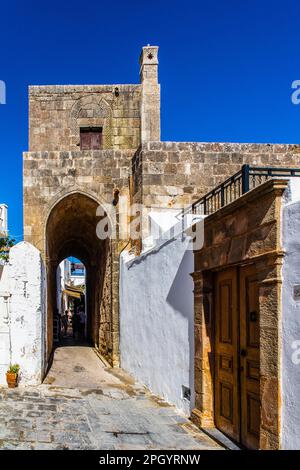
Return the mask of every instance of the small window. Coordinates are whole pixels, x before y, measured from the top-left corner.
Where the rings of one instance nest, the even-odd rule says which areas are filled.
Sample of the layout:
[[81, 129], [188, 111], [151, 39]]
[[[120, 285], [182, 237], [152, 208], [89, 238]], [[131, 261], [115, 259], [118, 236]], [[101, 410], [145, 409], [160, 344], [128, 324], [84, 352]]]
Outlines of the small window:
[[85, 127], [87, 128], [80, 128], [80, 146], [81, 150], [100, 150], [102, 147], [102, 128], [98, 127], [93, 128], [89, 127]]

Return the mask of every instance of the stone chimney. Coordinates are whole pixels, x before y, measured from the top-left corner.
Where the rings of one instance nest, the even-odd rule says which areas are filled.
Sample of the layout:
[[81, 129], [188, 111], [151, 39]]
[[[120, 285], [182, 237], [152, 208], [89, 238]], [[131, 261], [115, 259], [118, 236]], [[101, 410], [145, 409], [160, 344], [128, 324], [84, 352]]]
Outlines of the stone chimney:
[[142, 48], [142, 51], [140, 57], [140, 79], [142, 88], [141, 105], [141, 142], [143, 143], [151, 141], [160, 141], [160, 86], [158, 83], [158, 46], [151, 46], [149, 45]]

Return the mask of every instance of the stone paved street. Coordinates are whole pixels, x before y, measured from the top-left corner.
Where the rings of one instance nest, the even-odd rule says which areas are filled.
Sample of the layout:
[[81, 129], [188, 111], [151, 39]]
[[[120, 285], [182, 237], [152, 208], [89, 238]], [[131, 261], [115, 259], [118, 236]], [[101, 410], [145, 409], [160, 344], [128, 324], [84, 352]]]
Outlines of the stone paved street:
[[[180, 416], [175, 409], [153, 395], [143, 387], [135, 382], [120, 369], [105, 368], [91, 348], [85, 348], [83, 352], [78, 346], [75, 351], [71, 347], [57, 349], [53, 366], [44, 384], [40, 386], [14, 389], [0, 388], [0, 449], [101, 449], [105, 450], [126, 449], [222, 449], [219, 445], [198, 429], [188, 420]], [[72, 383], [72, 387], [62, 385], [65, 379], [67, 385], [68, 379], [63, 376], [61, 367], [68, 358], [73, 361], [68, 375]], [[85, 368], [81, 361], [89, 355], [90, 372]], [[93, 369], [100, 383], [93, 383], [91, 376]], [[74, 384], [74, 377], [77, 377], [76, 388]], [[96, 366], [101, 369], [97, 374]]]

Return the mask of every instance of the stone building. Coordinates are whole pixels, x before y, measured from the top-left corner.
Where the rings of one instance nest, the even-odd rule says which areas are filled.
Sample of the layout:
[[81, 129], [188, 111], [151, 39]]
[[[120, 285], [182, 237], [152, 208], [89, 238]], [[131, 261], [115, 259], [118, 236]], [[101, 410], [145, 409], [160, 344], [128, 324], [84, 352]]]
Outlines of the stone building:
[[24, 238], [40, 250], [47, 267], [48, 299], [47, 341], [46, 356], [51, 355], [53, 314], [55, 302], [55, 273], [60, 262], [69, 256], [75, 256], [85, 264], [87, 272], [88, 327], [89, 335], [95, 345], [111, 364], [117, 365], [119, 361], [118, 278], [118, 254], [126, 240], [120, 243], [116, 240], [99, 240], [96, 235], [97, 218], [96, 213], [97, 208], [110, 204], [120, 195], [129, 198], [129, 180], [132, 158], [143, 141], [160, 139], [160, 90], [157, 79], [158, 59], [158, 47], [143, 47], [140, 60], [141, 85], [49, 86], [29, 87], [29, 152], [24, 153]]
[[[289, 168], [300, 168], [300, 145], [160, 142], [160, 87], [158, 81], [158, 47], [148, 46], [143, 48], [140, 60], [140, 85], [35, 86], [29, 88], [29, 151], [24, 153], [24, 239], [39, 251], [46, 270], [46, 289], [47, 307], [41, 347], [43, 374], [53, 347], [53, 318], [56, 302], [56, 270], [60, 262], [71, 255], [80, 259], [86, 267], [86, 289], [89, 338], [96, 349], [113, 367], [120, 364], [120, 336], [127, 349], [121, 352], [121, 360], [138, 375], [142, 369], [141, 379], [186, 412], [194, 406], [185, 406], [182, 400], [194, 396], [195, 406], [191, 417], [202, 427], [215, 426], [238, 442], [252, 448], [282, 448], [281, 411], [281, 380], [279, 370], [281, 343], [279, 318], [281, 289], [281, 270], [283, 253], [280, 241], [282, 199], [287, 182], [273, 179], [250, 191], [241, 191], [220, 202], [213, 198], [215, 206], [209, 210], [205, 209], [204, 246], [195, 252], [195, 267], [191, 256], [184, 267], [185, 277], [174, 284], [178, 290], [187, 281], [189, 310], [184, 309], [184, 288], [179, 298], [173, 290], [173, 297], [162, 291], [157, 316], [148, 337], [143, 336], [147, 315], [143, 316], [143, 322], [135, 323], [128, 308], [122, 311], [119, 301], [135, 302], [134, 311], [147, 308], [140, 296], [135, 297], [134, 290], [144, 291], [151, 282], [151, 267], [156, 266], [153, 276], [160, 276], [160, 266], [180, 272], [182, 257], [177, 256], [178, 267], [167, 263], [165, 256], [172, 256], [172, 249], [155, 265], [155, 249], [152, 258], [143, 258], [147, 246], [146, 239], [151, 232], [149, 213], [152, 209], [175, 211], [194, 202], [240, 171], [242, 166]], [[257, 385], [250, 385], [253, 400], [244, 401], [242, 406], [250, 411], [254, 434], [244, 429], [248, 421], [240, 411], [242, 396], [237, 377], [227, 371], [240, 367], [240, 345], [230, 346], [233, 322], [235, 332], [241, 328], [240, 308], [249, 313], [252, 319], [246, 327], [262, 347], [251, 350], [254, 366], [246, 371], [253, 375]], [[141, 204], [143, 213], [139, 223], [143, 231], [140, 240], [133, 240], [131, 234], [121, 238], [119, 219], [121, 198], [129, 203]], [[116, 212], [116, 237], [99, 240], [95, 228], [103, 221], [112, 205]], [[124, 288], [131, 264], [120, 271], [120, 257], [130, 250], [137, 267], [136, 275], [131, 271], [131, 278], [135, 284], [131, 296], [125, 297]], [[235, 318], [228, 314], [237, 298], [244, 298], [244, 287], [253, 278], [253, 304], [235, 308]], [[145, 347], [156, 349], [162, 357], [168, 357], [167, 367], [170, 373], [164, 375], [163, 360], [155, 371], [148, 359], [152, 352]], [[152, 332], [161, 329], [161, 319], [165, 326], [164, 334], [174, 336], [166, 343]], [[182, 331], [177, 335], [176, 326], [180, 308], [187, 321], [181, 322]], [[225, 346], [217, 343], [220, 325], [224, 327]], [[172, 375], [172, 357], [176, 366], [185, 368], [183, 374]], [[195, 345], [191, 327], [194, 299], [195, 307]], [[235, 285], [234, 293], [226, 288], [218, 298], [219, 286]], [[215, 374], [222, 374], [226, 368], [226, 381], [215, 382]], [[220, 306], [228, 304], [226, 326]], [[195, 300], [192, 291], [188, 268], [195, 282]], [[261, 309], [259, 333], [253, 326], [258, 320], [258, 308]], [[161, 384], [156, 383], [152, 370], [161, 374]], [[146, 339], [139, 350], [134, 348], [141, 337]], [[215, 356], [215, 348], [223, 348], [224, 355]], [[132, 329], [126, 328], [126, 319], [131, 321]], [[144, 275], [138, 272], [148, 262]], [[168, 322], [172, 316], [173, 323], [168, 333]], [[165, 271], [162, 279], [172, 281]], [[270, 395], [272, 400], [269, 409], [266, 403]], [[134, 361], [135, 354], [140, 354], [139, 361]]]

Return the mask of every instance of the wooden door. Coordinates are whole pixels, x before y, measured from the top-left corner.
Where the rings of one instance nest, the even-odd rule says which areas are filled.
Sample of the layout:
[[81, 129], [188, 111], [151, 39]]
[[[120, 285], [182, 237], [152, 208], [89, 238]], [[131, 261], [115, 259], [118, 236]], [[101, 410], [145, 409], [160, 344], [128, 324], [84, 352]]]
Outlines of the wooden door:
[[259, 447], [260, 409], [259, 332], [259, 313], [258, 282], [254, 266], [228, 269], [216, 274], [215, 291], [215, 418], [216, 426], [223, 432], [236, 441], [241, 443], [247, 447], [254, 449]]
[[81, 150], [90, 150], [91, 148], [91, 138], [89, 130], [89, 128], [85, 128], [80, 130], [80, 146]]
[[100, 129], [97, 129], [92, 132], [91, 133], [91, 149], [94, 150], [100, 150], [102, 146], [102, 133]]
[[246, 447], [254, 449], [259, 448], [259, 438], [261, 406], [260, 405], [260, 352], [259, 307], [258, 284], [256, 271], [254, 266], [249, 266], [241, 269], [239, 279], [240, 277], [240, 361], [241, 415], [241, 441]]
[[215, 333], [216, 337], [215, 350], [215, 416], [216, 426], [226, 434], [235, 440], [239, 440], [240, 433], [239, 412], [238, 373], [238, 315], [237, 292], [237, 273], [236, 269], [228, 269], [217, 274], [215, 288], [216, 300]]
[[102, 147], [102, 128], [81, 128], [80, 131], [80, 146], [81, 150], [100, 150]]

